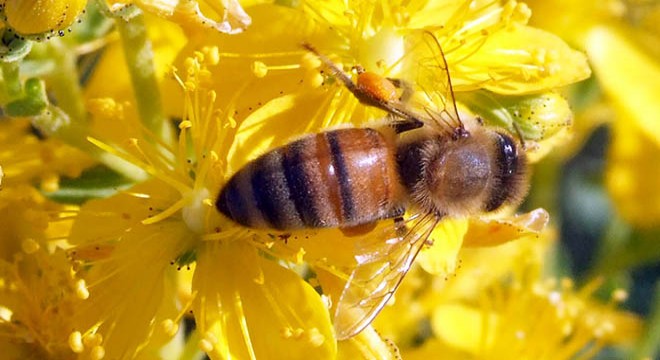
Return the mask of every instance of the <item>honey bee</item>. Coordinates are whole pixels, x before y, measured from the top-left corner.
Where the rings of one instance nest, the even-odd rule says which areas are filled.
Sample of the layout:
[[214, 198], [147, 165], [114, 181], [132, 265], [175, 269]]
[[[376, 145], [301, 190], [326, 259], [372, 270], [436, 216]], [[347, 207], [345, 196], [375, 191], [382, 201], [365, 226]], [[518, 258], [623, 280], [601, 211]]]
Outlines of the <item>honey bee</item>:
[[[520, 144], [507, 132], [478, 125], [468, 126], [459, 118], [446, 60], [439, 43], [431, 33], [421, 32], [409, 36], [407, 57], [416, 61], [410, 82], [388, 79], [358, 68], [357, 82], [309, 44], [302, 45], [317, 56], [361, 103], [386, 110], [389, 120], [381, 127], [339, 129], [310, 135], [264, 154], [237, 172], [221, 190], [216, 202], [217, 210], [245, 227], [289, 231], [298, 229], [332, 227], [351, 229], [372, 225], [383, 219], [394, 219], [391, 224], [356, 239], [356, 267], [349, 277], [336, 306], [334, 321], [336, 336], [340, 340], [354, 336], [369, 324], [392, 296], [438, 222], [444, 217], [459, 217], [497, 210], [504, 205], [518, 205], [527, 192], [526, 158]], [[423, 94], [425, 101], [415, 100], [413, 94]]]

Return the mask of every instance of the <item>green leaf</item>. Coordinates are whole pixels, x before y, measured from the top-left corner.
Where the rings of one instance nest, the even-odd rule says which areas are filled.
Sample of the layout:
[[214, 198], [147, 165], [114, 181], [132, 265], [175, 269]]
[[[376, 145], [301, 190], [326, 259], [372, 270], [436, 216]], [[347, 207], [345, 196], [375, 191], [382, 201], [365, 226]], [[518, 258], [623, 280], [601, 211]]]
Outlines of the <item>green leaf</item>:
[[130, 187], [133, 183], [130, 179], [126, 178], [104, 166], [96, 166], [83, 172], [81, 176], [73, 179], [63, 178], [60, 182], [60, 186], [57, 191], [44, 194], [49, 198], [55, 201], [64, 203], [81, 204], [88, 200], [96, 198], [103, 198], [111, 196], [123, 189]]
[[17, 117], [22, 117], [35, 116], [41, 114], [46, 108], [48, 104], [48, 101], [43, 81], [35, 78], [31, 78], [26, 81], [24, 89], [25, 96], [19, 99], [12, 101], [6, 105], [5, 110], [6, 115]]
[[660, 238], [660, 229], [651, 228], [649, 229], [636, 229], [625, 223], [620, 219], [615, 217], [610, 223], [604, 238], [598, 259], [598, 263], [593, 267], [592, 272], [593, 276], [603, 275], [608, 276], [641, 265], [653, 263], [660, 261], [660, 246], [657, 245], [657, 239]]

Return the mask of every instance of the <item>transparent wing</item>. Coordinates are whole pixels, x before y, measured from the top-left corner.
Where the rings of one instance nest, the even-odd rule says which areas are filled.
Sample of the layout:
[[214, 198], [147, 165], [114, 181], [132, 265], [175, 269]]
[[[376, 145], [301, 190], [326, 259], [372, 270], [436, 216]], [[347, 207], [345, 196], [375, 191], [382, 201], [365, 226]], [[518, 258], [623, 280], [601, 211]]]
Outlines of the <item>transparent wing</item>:
[[424, 122], [443, 131], [449, 131], [456, 135], [463, 136], [464, 127], [457, 110], [450, 74], [446, 59], [440, 44], [435, 36], [429, 31], [419, 30], [406, 35], [406, 54], [402, 61], [404, 80], [410, 82], [413, 86], [411, 97], [408, 101], [409, 106], [417, 112], [424, 114]]
[[414, 260], [440, 219], [432, 213], [413, 217], [404, 223], [381, 228], [359, 240], [356, 259], [358, 264], [351, 274], [344, 288], [337, 304], [334, 321], [336, 335], [339, 340], [350, 338], [358, 333], [368, 326], [394, 293], [411, 266]]

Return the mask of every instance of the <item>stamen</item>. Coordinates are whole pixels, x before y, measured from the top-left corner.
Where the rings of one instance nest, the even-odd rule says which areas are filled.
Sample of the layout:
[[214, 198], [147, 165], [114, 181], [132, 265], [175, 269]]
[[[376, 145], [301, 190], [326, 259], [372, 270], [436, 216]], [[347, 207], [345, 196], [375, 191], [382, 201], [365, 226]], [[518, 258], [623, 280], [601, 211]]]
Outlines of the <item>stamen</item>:
[[161, 171], [137, 158], [132, 155], [125, 152], [121, 152], [114, 148], [88, 135], [87, 140], [96, 146], [107, 152], [120, 158], [140, 168], [155, 177], [163, 181], [177, 190], [183, 195], [191, 189], [185, 184], [165, 174]]
[[286, 57], [297, 56], [304, 52], [301, 49], [296, 51], [277, 52], [267, 53], [257, 53], [253, 54], [235, 53], [230, 53], [226, 52], [218, 53], [219, 57], [239, 59], [260, 59], [269, 58]]
[[180, 176], [188, 176], [188, 166], [186, 154], [187, 146], [186, 142], [187, 138], [187, 129], [192, 128], [192, 122], [189, 120], [183, 120], [179, 125], [180, 133], [178, 139], [178, 154], [177, 158], [180, 165], [176, 168]]
[[161, 326], [165, 332], [168, 336], [173, 337], [177, 333], [179, 328], [179, 324], [183, 318], [189, 311], [192, 307], [192, 302], [196, 299], [198, 291], [193, 291], [186, 304], [183, 305], [174, 319], [166, 319], [162, 321]]
[[100, 345], [103, 341], [103, 336], [99, 333], [90, 331], [84, 335], [82, 340], [84, 345], [85, 346], [89, 348]]
[[208, 331], [204, 333], [204, 337], [200, 340], [198, 345], [201, 350], [204, 351], [208, 353], [212, 352], [215, 347], [215, 344], [218, 344], [218, 339], [212, 332]]
[[88, 299], [90, 294], [85, 281], [84, 279], [79, 279], [75, 284], [75, 292], [78, 298], [83, 300]]
[[188, 200], [184, 197], [183, 197], [177, 201], [172, 205], [163, 211], [156, 215], [143, 220], [142, 219], [142, 224], [147, 225], [153, 224], [163, 220], [169, 217], [175, 213], [183, 208], [187, 204]]
[[278, 65], [267, 65], [263, 62], [259, 61], [254, 61], [251, 66], [251, 69], [254, 75], [258, 78], [262, 78], [266, 76], [269, 71], [286, 70], [296, 70], [302, 67], [300, 64]]
[[99, 345], [94, 347], [93, 347], [91, 351], [90, 352], [90, 358], [94, 360], [99, 360], [104, 358], [105, 356], [105, 348]]
[[629, 295], [627, 291], [623, 289], [617, 289], [613, 292], [612, 296], [612, 300], [617, 303], [621, 303], [625, 302], [628, 298]]
[[248, 351], [250, 359], [255, 359], [257, 358], [252, 344], [248, 325], [244, 310], [242, 301], [238, 292], [236, 292], [234, 298], [233, 307], [237, 317], [239, 319], [239, 323], [247, 351]]
[[170, 319], [166, 319], [161, 322], [161, 327], [168, 336], [171, 337], [175, 336], [179, 329], [179, 325], [172, 320]]
[[28, 239], [23, 240], [21, 244], [21, 247], [24, 253], [29, 254], [27, 255], [32, 254], [36, 252], [40, 249], [40, 246], [38, 242], [31, 238], [26, 238]]
[[84, 346], [82, 342], [82, 335], [80, 331], [74, 331], [69, 335], [68, 342], [69, 346], [73, 352], [78, 354], [83, 352], [84, 350]]

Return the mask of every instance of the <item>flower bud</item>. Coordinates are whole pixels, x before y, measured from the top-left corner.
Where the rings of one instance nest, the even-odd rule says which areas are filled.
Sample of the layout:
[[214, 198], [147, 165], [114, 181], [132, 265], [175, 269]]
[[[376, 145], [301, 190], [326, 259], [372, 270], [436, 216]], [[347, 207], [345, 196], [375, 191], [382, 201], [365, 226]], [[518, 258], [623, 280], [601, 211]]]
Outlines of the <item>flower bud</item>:
[[[43, 0], [7, 0], [4, 4], [4, 11], [7, 23], [18, 33], [24, 35], [32, 35], [44, 33], [54, 33], [71, 25], [86, 6], [86, 1], [77, 0], [69, 1]], [[58, 34], [63, 35], [63, 31]]]

